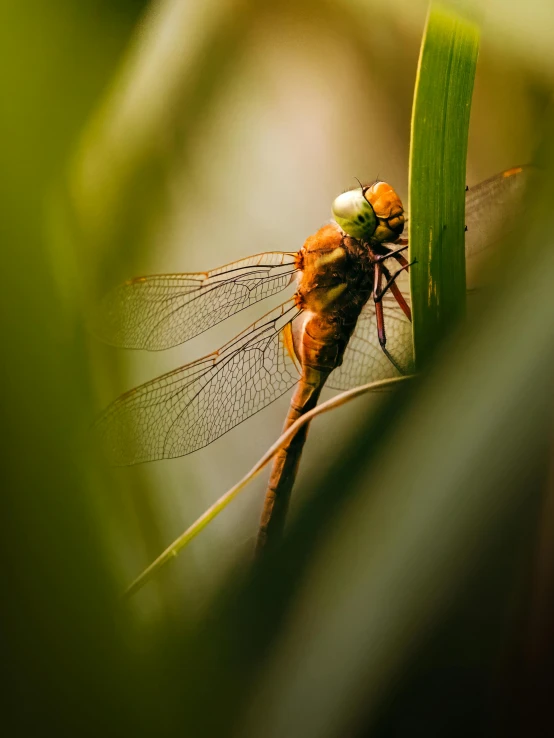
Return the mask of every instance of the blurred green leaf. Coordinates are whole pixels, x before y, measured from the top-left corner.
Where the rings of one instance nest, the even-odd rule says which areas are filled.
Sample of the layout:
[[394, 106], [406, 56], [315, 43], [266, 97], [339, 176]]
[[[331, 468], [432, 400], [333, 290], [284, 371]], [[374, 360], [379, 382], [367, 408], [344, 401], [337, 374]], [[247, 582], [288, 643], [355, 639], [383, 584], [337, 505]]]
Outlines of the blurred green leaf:
[[215, 102], [236, 69], [248, 35], [257, 16], [257, 5], [251, 0], [205, 0], [200, 3], [183, 3], [178, 0], [151, 3], [129, 46], [127, 53], [108, 91], [84, 132], [72, 169], [71, 183], [73, 200], [84, 236], [90, 240], [90, 247], [101, 284], [113, 282], [121, 261], [128, 267], [167, 205], [162, 195], [170, 166], [169, 158], [187, 153]]

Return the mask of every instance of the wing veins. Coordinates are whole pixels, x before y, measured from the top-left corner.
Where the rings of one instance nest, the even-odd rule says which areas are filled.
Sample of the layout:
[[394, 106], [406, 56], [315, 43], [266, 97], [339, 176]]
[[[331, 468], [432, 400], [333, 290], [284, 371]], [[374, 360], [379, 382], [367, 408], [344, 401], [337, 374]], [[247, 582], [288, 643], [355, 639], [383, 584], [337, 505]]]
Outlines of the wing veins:
[[[166, 313], [153, 326], [147, 336], [148, 341], [159, 327], [173, 315], [191, 304], [196, 300], [204, 297], [216, 289], [227, 284], [232, 284], [239, 285], [249, 293], [254, 291], [259, 284], [266, 280], [259, 278], [257, 282], [256, 286], [252, 287], [233, 280], [229, 280], [211, 285], [200, 293]], [[237, 297], [233, 302], [226, 303], [226, 307], [229, 309], [237, 305], [243, 304]], [[193, 289], [190, 293], [185, 292], [166, 298], [169, 301], [192, 293]], [[271, 278], [272, 279], [278, 279], [283, 276], [291, 276], [298, 270], [294, 270]], [[234, 315], [251, 306], [246, 304], [244, 307], [232, 314]], [[201, 286], [194, 289], [201, 290]]]
[[[286, 321], [281, 328], [275, 330], [276, 323], [286, 315], [291, 309], [297, 307], [294, 305], [281, 315], [264, 324], [259, 327], [264, 329], [262, 333], [250, 338], [243, 346], [235, 349], [219, 363], [213, 365], [218, 369], [198, 390], [186, 403], [173, 420], [164, 435], [163, 449], [164, 457], [166, 452], [169, 439], [174, 427], [183, 416], [185, 412], [194, 401], [204, 390], [225, 368], [235, 357], [241, 353], [253, 351], [258, 351], [264, 357], [268, 349], [270, 340], [281, 332], [283, 328], [298, 316], [301, 311], [297, 311], [295, 315]], [[171, 395], [172, 399], [182, 393], [187, 388], [184, 386]], [[257, 344], [266, 339], [266, 345], [261, 351]], [[265, 368], [263, 360], [261, 366], [268, 375], [271, 373]], [[265, 335], [269, 330], [271, 331], [269, 335]], [[190, 381], [187, 386], [190, 386]]]

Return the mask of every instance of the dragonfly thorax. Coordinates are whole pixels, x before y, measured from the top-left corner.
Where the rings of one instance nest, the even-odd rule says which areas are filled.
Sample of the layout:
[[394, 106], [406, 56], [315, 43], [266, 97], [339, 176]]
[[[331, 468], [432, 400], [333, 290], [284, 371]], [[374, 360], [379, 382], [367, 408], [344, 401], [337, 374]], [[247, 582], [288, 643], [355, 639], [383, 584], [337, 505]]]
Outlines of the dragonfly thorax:
[[[368, 298], [373, 284], [373, 267], [369, 251], [361, 241], [348, 235], [336, 223], [332, 222], [324, 226], [306, 240], [300, 252], [299, 267], [301, 269], [298, 281], [297, 302], [300, 307], [315, 313], [325, 313], [342, 322], [350, 322]], [[344, 315], [352, 311], [353, 315]]]
[[369, 251], [362, 242], [348, 235], [334, 222], [330, 222], [308, 238], [300, 252], [298, 289], [295, 296], [296, 305], [304, 311], [302, 317], [293, 330], [294, 351], [305, 372], [308, 368], [327, 373], [341, 365], [343, 355], [361, 310], [371, 295], [374, 270]]

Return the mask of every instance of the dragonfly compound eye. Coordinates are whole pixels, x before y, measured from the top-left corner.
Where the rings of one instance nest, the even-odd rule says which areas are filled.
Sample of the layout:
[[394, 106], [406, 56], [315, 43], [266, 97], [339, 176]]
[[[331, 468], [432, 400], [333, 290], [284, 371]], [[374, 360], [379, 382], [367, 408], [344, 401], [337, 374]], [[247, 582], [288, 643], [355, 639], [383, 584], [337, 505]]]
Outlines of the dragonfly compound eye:
[[343, 193], [336, 198], [333, 203], [332, 208], [333, 217], [341, 228], [349, 235], [355, 238], [364, 240], [371, 238], [377, 226], [377, 219], [373, 207], [366, 199], [361, 188], [357, 188]]
[[378, 220], [378, 223], [373, 236], [374, 240], [381, 242], [388, 241], [395, 241], [403, 231], [405, 220], [404, 212], [402, 203], [399, 197], [393, 188], [388, 184], [381, 181], [377, 181], [364, 190], [364, 196], [370, 203]]

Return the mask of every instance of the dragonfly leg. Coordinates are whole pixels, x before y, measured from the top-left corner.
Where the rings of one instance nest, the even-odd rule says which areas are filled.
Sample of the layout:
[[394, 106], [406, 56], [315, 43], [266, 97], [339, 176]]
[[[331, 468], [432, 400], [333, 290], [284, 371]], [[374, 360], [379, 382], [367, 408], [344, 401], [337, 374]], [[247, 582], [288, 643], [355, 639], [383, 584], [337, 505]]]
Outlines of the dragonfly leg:
[[409, 267], [409, 263], [405, 257], [398, 253], [397, 253], [392, 257], [403, 267]]
[[[373, 297], [375, 305], [375, 311], [379, 344], [383, 352], [387, 357], [391, 363], [401, 375], [405, 373], [397, 363], [389, 352], [386, 347], [386, 338], [382, 297], [384, 293], [394, 282], [395, 276], [385, 288], [385, 290], [381, 290], [381, 284], [383, 273], [386, 268], [379, 263], [375, 264], [374, 284]], [[403, 302], [405, 302], [399, 290], [397, 290]], [[408, 311], [410, 309], [406, 304]]]
[[376, 293], [374, 289], [374, 301], [377, 303], [381, 301], [383, 297], [390, 288], [394, 285], [395, 281], [400, 274], [402, 272], [406, 270], [417, 262], [414, 259], [414, 261], [404, 266], [400, 269], [393, 275], [388, 280], [383, 289], [377, 292]]
[[[390, 289], [398, 304], [410, 322], [411, 322], [412, 318], [411, 309], [406, 300], [403, 294], [398, 286], [394, 280], [390, 285]], [[390, 280], [391, 276], [387, 268], [383, 266], [383, 272], [386, 278]]]
[[381, 262], [392, 257], [396, 258], [400, 255], [402, 251], [405, 251], [408, 247], [407, 241], [406, 243], [398, 248], [389, 251], [385, 254], [374, 256], [374, 262]]
[[374, 279], [373, 298], [375, 305], [375, 312], [377, 324], [378, 339], [381, 346], [384, 350], [386, 343], [386, 336], [384, 322], [383, 304], [379, 296], [381, 293], [381, 285], [383, 273], [381, 264], [378, 261], [375, 265], [374, 274]]

